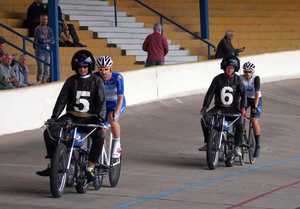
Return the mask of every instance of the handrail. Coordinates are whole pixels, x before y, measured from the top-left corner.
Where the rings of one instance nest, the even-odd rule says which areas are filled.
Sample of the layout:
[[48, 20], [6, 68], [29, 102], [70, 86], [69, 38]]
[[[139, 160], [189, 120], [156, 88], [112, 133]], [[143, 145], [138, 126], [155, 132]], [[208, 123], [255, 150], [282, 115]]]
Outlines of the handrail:
[[[157, 15], [160, 16], [160, 21], [162, 25], [163, 19], [164, 19], [176, 26], [185, 32], [189, 34], [195, 38], [198, 39], [207, 44], [208, 48], [208, 58], [210, 58], [210, 47], [212, 47], [215, 51], [216, 49], [216, 48], [213, 44], [206, 40], [201, 38], [200, 36], [192, 32], [183, 26], [173, 20], [162, 14], [158, 11], [145, 4], [145, 3], [139, 0], [132, 0], [134, 1]], [[116, 0], [114, 0], [114, 6], [116, 9]], [[117, 21], [116, 17], [115, 20], [116, 21]], [[117, 25], [116, 22], [115, 25]]]
[[46, 47], [42, 46], [39, 44], [33, 41], [27, 37], [18, 32], [14, 30], [8, 26], [2, 23], [0, 23], [0, 27], [1, 27], [5, 29], [22, 38], [23, 44], [23, 48], [18, 47], [18, 46], [11, 42], [7, 40], [3, 37], [5, 42], [9, 45], [22, 52], [25, 54], [27, 54], [33, 58], [36, 59], [41, 62], [49, 66], [51, 66], [51, 60], [50, 63], [49, 63], [43, 60], [31, 53], [26, 50], [26, 46], [25, 41], [31, 42], [33, 44], [37, 47], [47, 51], [47, 52], [51, 53], [51, 50], [47, 49]]

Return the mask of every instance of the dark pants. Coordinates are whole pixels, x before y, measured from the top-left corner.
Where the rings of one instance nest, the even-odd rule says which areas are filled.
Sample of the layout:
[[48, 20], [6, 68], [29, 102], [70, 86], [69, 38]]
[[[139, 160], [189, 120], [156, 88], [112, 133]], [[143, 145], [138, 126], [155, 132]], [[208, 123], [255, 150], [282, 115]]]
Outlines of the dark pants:
[[[101, 154], [104, 140], [104, 133], [102, 129], [96, 129], [91, 135], [92, 140], [92, 144], [91, 149], [89, 155], [89, 161], [94, 162], [96, 162]], [[51, 136], [57, 140], [55, 140], [51, 139], [47, 130], [44, 131], [44, 139], [47, 151], [47, 155], [46, 158], [50, 158], [51, 159], [55, 151], [59, 135], [60, 128], [56, 127], [50, 127]], [[99, 124], [99, 120], [95, 118], [81, 118], [75, 117], [69, 114], [65, 114], [67, 115], [64, 115], [58, 119], [59, 122], [63, 122], [70, 119], [74, 122], [76, 123], [89, 124]], [[88, 133], [94, 128], [85, 128], [83, 127], [77, 130], [81, 131], [80, 132]]]
[[[240, 145], [242, 141], [243, 131], [243, 121], [241, 116], [234, 124], [233, 127], [235, 130], [235, 138], [234, 140], [235, 146], [239, 146]], [[201, 125], [204, 137], [204, 142], [207, 143], [209, 136], [211, 128], [210, 126], [209, 128], [210, 121], [212, 120], [212, 116], [210, 115], [204, 115], [202, 119], [201, 117]], [[214, 113], [220, 110], [225, 113], [229, 113], [236, 114], [240, 112], [236, 110], [231, 108], [221, 108], [213, 107], [207, 112], [210, 113]], [[234, 116], [232, 119], [229, 117], [226, 118], [230, 121], [231, 121], [235, 119]]]
[[163, 65], [164, 63], [164, 61], [148, 61], [147, 59], [145, 66], [145, 67], [156, 66]]

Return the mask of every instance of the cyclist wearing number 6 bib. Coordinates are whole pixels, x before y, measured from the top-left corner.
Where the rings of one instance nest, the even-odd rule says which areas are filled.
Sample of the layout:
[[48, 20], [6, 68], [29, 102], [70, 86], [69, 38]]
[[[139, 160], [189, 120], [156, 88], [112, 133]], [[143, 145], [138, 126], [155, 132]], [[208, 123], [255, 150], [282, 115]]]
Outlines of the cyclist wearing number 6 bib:
[[[99, 120], [103, 121], [106, 113], [105, 98], [103, 81], [92, 73], [95, 66], [95, 61], [92, 53], [86, 50], [80, 50], [74, 54], [71, 62], [72, 68], [76, 73], [76, 74], [68, 78], [65, 82], [58, 97], [50, 120], [55, 121], [63, 122], [67, 120], [71, 120], [76, 123], [87, 124], [99, 124]], [[89, 155], [87, 173], [89, 182], [94, 180], [94, 168], [102, 150], [104, 139], [104, 135], [103, 130], [97, 129], [91, 134], [92, 144]], [[51, 159], [54, 153], [56, 146], [56, 141], [52, 140], [49, 135], [47, 129], [44, 133], [44, 139], [47, 151], [47, 158]], [[51, 134], [57, 141], [59, 134], [59, 129], [56, 127], [50, 127]], [[44, 170], [38, 171], [36, 175], [45, 176], [50, 176], [50, 166]], [[80, 128], [81, 131], [88, 132], [94, 128]], [[66, 114], [60, 117], [59, 116], [66, 106]]]
[[[231, 113], [233, 114], [240, 113], [245, 116], [246, 101], [245, 90], [240, 76], [236, 74], [240, 68], [240, 63], [239, 59], [235, 56], [230, 56], [223, 59], [221, 63], [221, 68], [225, 72], [216, 76], [213, 80], [205, 96], [201, 111], [203, 117], [201, 120], [201, 124], [204, 136], [205, 145], [198, 150], [202, 151], [206, 151], [206, 145], [210, 132], [209, 128], [205, 125], [210, 123], [208, 122], [212, 119], [206, 115], [207, 109], [208, 109], [213, 98], [214, 98], [214, 107], [207, 112], [211, 113], [221, 111], [224, 113]], [[234, 125], [236, 130], [234, 144], [235, 142], [235, 154], [239, 156], [241, 155], [241, 151], [239, 146], [241, 142], [242, 138], [242, 117]]]

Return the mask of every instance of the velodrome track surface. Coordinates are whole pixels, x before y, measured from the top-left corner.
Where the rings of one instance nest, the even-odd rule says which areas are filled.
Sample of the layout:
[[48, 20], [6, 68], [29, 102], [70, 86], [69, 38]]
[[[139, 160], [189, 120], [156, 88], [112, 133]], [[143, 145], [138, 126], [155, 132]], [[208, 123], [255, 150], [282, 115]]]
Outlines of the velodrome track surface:
[[139, 106], [129, 107], [121, 121], [123, 128], [122, 136], [124, 152], [123, 168], [121, 177], [118, 187], [110, 188], [106, 186], [99, 191], [90, 190], [85, 194], [77, 194], [74, 189], [67, 188], [63, 197], [59, 199], [51, 198], [49, 194], [49, 179], [35, 176], [35, 171], [45, 167], [47, 161], [43, 159], [44, 153], [44, 148], [40, 130], [29, 131], [0, 137], [0, 209], [61, 209], [65, 208], [80, 209], [125, 209], [129, 208], [142, 209], [158, 208], [165, 209], [227, 209], [232, 208], [255, 209], [295, 209], [300, 207], [300, 80], [288, 80], [263, 85], [264, 105], [264, 113], [262, 119], [263, 129], [261, 158], [256, 162], [255, 166], [246, 164], [242, 167], [237, 165], [231, 168], [224, 167], [222, 163], [214, 172], [207, 169], [204, 151], [201, 153], [196, 150], [202, 143], [203, 139], [199, 123], [199, 111], [204, 95], [198, 95], [167, 100]]

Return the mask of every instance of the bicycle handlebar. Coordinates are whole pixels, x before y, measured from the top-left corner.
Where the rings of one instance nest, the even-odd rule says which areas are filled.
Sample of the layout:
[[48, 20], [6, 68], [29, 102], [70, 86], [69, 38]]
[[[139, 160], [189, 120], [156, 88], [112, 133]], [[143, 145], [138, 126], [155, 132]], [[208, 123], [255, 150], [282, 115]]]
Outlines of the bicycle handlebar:
[[210, 113], [208, 112], [203, 115], [218, 115], [226, 117], [239, 117], [242, 115], [239, 113], [233, 113], [235, 114], [231, 113], [225, 113], [221, 112], [217, 111], [219, 112], [212, 112]]
[[85, 127], [96, 128], [100, 128], [107, 129], [108, 127], [109, 126], [103, 123], [97, 124], [89, 124], [75, 123], [71, 121], [67, 121], [69, 120], [63, 122], [51, 121], [50, 122], [49, 120], [45, 122], [46, 127], [47, 126], [52, 125], [62, 126], [66, 126], [71, 128], [72, 127]]

